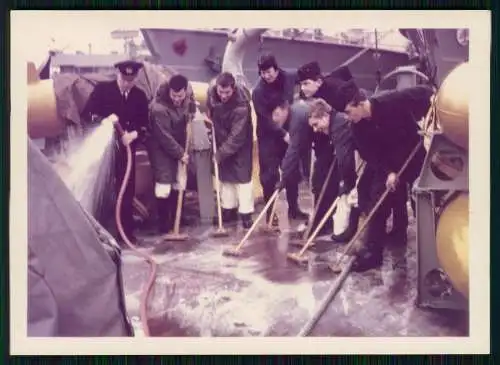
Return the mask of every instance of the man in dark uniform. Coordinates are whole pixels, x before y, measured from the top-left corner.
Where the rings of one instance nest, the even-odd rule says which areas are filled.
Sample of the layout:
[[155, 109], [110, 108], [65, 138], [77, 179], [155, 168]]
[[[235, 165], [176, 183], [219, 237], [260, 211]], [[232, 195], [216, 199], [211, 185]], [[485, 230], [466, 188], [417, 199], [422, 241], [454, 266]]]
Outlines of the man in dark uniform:
[[[298, 81], [300, 82], [301, 92], [301, 98], [305, 100], [317, 99], [320, 98], [326, 101], [334, 110], [344, 110], [337, 107], [336, 96], [339, 85], [348, 80], [352, 80], [352, 75], [347, 67], [341, 67], [335, 70], [327, 76], [322, 76], [318, 62], [311, 62], [300, 67], [297, 72]], [[335, 154], [335, 147], [327, 134], [323, 133], [314, 132], [313, 137], [313, 147], [316, 159], [313, 170], [312, 183], [312, 190], [315, 200], [315, 205], [318, 202], [319, 196], [331, 165], [333, 163]], [[337, 185], [343, 180], [338, 176], [333, 175], [329, 181], [323, 199], [319, 203], [311, 232], [313, 232], [334, 201], [338, 194], [343, 194], [347, 192], [344, 187]], [[319, 233], [319, 235], [329, 234], [333, 232], [333, 224], [325, 224]], [[354, 163], [351, 168], [355, 170]]]
[[[259, 150], [260, 180], [263, 191], [264, 199], [266, 203], [273, 194], [276, 184], [279, 180], [279, 166], [285, 154], [290, 137], [289, 133], [271, 120], [275, 103], [285, 100], [289, 103], [293, 103], [296, 75], [289, 73], [278, 67], [275, 57], [269, 53], [259, 57], [258, 64], [260, 78], [252, 93], [252, 97], [257, 119], [257, 134]], [[298, 185], [300, 181], [293, 179], [286, 187], [286, 191], [288, 206], [288, 219], [308, 220], [308, 215], [300, 210], [298, 203]], [[278, 226], [277, 215], [271, 218], [273, 225]], [[269, 222], [271, 210], [267, 211], [267, 219]]]
[[356, 177], [354, 156], [355, 146], [350, 126], [345, 114], [336, 112], [331, 106], [322, 99], [317, 99], [308, 104], [301, 102], [297, 102], [291, 106], [285, 101], [276, 107], [273, 113], [273, 118], [276, 123], [289, 131], [291, 138], [287, 151], [282, 163], [282, 179], [277, 186], [280, 190], [288, 181], [296, 178], [297, 170], [301, 154], [310, 149], [313, 141], [314, 133], [321, 133], [329, 138], [339, 162], [335, 166], [332, 175], [332, 196], [336, 196], [350, 192], [355, 187]]
[[237, 86], [234, 76], [230, 73], [224, 72], [217, 77], [215, 84], [209, 88], [207, 98], [207, 109], [209, 118], [213, 121], [217, 152], [215, 158], [220, 174], [222, 215], [223, 221], [227, 223], [236, 222], [239, 214], [244, 229], [248, 229], [253, 225], [252, 215], [254, 211], [254, 204], [252, 174], [253, 134], [250, 101], [243, 88]]
[[[339, 90], [337, 98], [340, 104], [345, 104], [345, 111], [352, 123], [352, 129], [359, 153], [367, 164], [358, 186], [358, 196], [360, 208], [367, 214], [371, 211], [386, 188], [392, 189], [387, 200], [379, 207], [367, 229], [365, 247], [358, 254], [353, 270], [362, 271], [381, 266], [383, 257], [383, 243], [386, 237], [386, 222], [395, 200], [406, 205], [407, 197], [406, 186], [412, 184], [420, 172], [426, 152], [422, 145], [398, 181], [397, 174], [413, 150], [420, 141], [418, 121], [424, 117], [430, 108], [433, 89], [424, 85], [386, 92], [368, 98], [362, 94], [353, 82], [346, 82]], [[408, 220], [404, 226], [399, 224], [393, 236], [393, 244], [406, 245]]]
[[148, 150], [155, 181], [155, 193], [158, 211], [158, 228], [160, 234], [166, 234], [173, 228], [178, 194], [180, 185], [186, 182], [187, 176], [179, 176], [179, 162], [187, 165], [189, 160], [188, 151], [185, 150], [187, 134], [187, 125], [192, 119], [196, 111], [196, 106], [193, 93], [186, 77], [178, 74], [173, 76], [167, 81], [160, 85], [156, 96], [150, 106], [150, 115], [151, 133]]
[[124, 136], [116, 143], [115, 164], [115, 189], [118, 194], [124, 177], [127, 164], [127, 158], [125, 144], [129, 144], [132, 150], [132, 164], [130, 178], [128, 182], [122, 202], [121, 219], [127, 238], [133, 242], [137, 241], [134, 232], [133, 207], [133, 200], [135, 193], [135, 153], [138, 141], [144, 141], [148, 123], [148, 101], [144, 92], [134, 85], [135, 80], [139, 70], [143, 67], [142, 63], [130, 60], [114, 64], [117, 71], [117, 80], [99, 83], [94, 89], [83, 111], [83, 118], [95, 122], [100, 122], [108, 117], [117, 118], [118, 122], [125, 132]]

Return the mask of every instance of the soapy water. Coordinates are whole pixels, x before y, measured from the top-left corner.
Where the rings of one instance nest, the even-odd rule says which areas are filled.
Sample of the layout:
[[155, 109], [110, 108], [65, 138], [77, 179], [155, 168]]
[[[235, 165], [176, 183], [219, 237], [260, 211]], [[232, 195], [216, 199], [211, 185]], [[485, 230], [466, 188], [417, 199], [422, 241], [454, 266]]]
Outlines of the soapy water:
[[114, 126], [110, 123], [103, 123], [93, 129], [80, 141], [74, 140], [73, 145], [69, 147], [67, 157], [59, 156], [63, 161], [57, 162], [64, 165], [64, 171], [59, 174], [67, 186], [73, 194], [75, 198], [85, 210], [94, 215], [99, 211], [102, 202], [105, 189], [113, 170], [112, 164], [114, 156]]

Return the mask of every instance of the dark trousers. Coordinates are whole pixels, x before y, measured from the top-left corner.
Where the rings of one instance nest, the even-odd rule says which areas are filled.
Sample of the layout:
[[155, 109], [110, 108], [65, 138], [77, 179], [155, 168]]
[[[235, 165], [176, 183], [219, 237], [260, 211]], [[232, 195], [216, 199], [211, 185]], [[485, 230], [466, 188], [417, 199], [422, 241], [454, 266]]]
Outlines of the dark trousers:
[[[134, 230], [133, 207], [133, 201], [135, 194], [135, 155], [136, 147], [132, 143], [131, 150], [132, 150], [131, 157], [131, 170], [124, 194], [122, 200], [120, 217], [125, 233], [128, 237], [133, 237]], [[125, 147], [124, 147], [119, 140], [119, 146], [116, 151], [115, 158], [115, 188], [117, 199], [125, 176], [127, 164], [127, 155]]]
[[402, 233], [406, 232], [408, 225], [408, 212], [407, 207], [408, 195], [408, 191], [407, 182], [399, 185], [396, 191], [390, 195], [392, 209], [393, 221], [393, 232]]
[[[396, 191], [389, 193], [377, 210], [370, 221], [367, 228], [366, 243], [367, 247], [375, 251], [382, 251], [386, 233], [386, 222], [392, 211], [394, 215], [394, 227], [398, 232], [406, 232], [408, 224], [408, 218], [406, 205], [408, 198], [408, 190], [407, 186], [412, 184], [418, 175], [425, 156], [425, 151], [419, 151], [402, 176], [397, 186]], [[367, 215], [371, 212], [386, 189], [387, 174], [373, 168], [368, 164], [365, 169], [358, 186], [358, 199], [360, 210]]]
[[[367, 164], [361, 177], [358, 186], [358, 202], [360, 210], [367, 216], [369, 215], [386, 189], [385, 185], [387, 177], [385, 173], [372, 168], [369, 164]], [[383, 243], [385, 238], [386, 222], [391, 212], [394, 201], [393, 196], [401, 196], [401, 192], [398, 191], [390, 194], [386, 197], [372, 217], [366, 229], [366, 247], [373, 251], [381, 251], [383, 248]]]
[[309, 180], [310, 174], [311, 160], [311, 156], [312, 150], [310, 149], [309, 148], [308, 152], [301, 156], [300, 166], [301, 170], [300, 170], [304, 179]]
[[[263, 194], [265, 202], [269, 200], [274, 192], [277, 183], [280, 179], [279, 168], [286, 151], [287, 147], [286, 143], [275, 139], [265, 138], [259, 140], [259, 156], [260, 178], [260, 182], [263, 190]], [[290, 210], [298, 210], [298, 187], [300, 180], [300, 171], [298, 167], [297, 170], [293, 175], [285, 187], [288, 205]]]

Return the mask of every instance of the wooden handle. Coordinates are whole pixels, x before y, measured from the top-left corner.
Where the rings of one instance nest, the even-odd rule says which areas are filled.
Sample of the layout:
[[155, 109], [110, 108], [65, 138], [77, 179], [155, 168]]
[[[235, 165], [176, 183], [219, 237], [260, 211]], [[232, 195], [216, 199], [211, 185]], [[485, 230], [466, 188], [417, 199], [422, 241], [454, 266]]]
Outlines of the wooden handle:
[[[367, 218], [366, 218], [361, 226], [345, 248], [341, 256], [338, 261], [339, 262], [344, 258], [354, 245], [356, 241], [362, 233], [369, 223], [373, 216], [390, 192], [390, 188], [386, 188], [386, 189], [373, 208], [370, 212]], [[399, 171], [396, 176], [399, 178], [406, 168], [411, 160], [417, 152], [421, 145], [423, 141], [419, 141], [419, 142], [412, 151]]]
[[[178, 196], [177, 203], [175, 220], [174, 227], [174, 233], [178, 235], [180, 228], [180, 223], [182, 211], [183, 199], [183, 194], [185, 190], [183, 184], [179, 184]], [[191, 119], [189, 119], [186, 128], [185, 153], [188, 153], [189, 143], [190, 145], [191, 129]], [[182, 169], [183, 176], [186, 180], [185, 182], [187, 185], [187, 165], [179, 161], [178, 169]]]
[[322, 187], [318, 200], [315, 204], [316, 208], [314, 209], [313, 214], [310, 220], [309, 225], [306, 231], [304, 232], [303, 239], [307, 239], [309, 236], [315, 219], [317, 214], [318, 208], [322, 200], [332, 175], [337, 158], [335, 157], [331, 164], [326, 178], [322, 186]]
[[213, 160], [215, 176], [215, 185], [217, 201], [218, 221], [218, 225], [220, 230], [223, 230], [222, 217], [221, 198], [220, 194], [220, 190], [219, 183], [220, 185], [219, 176], [219, 170], [217, 162], [215, 159], [216, 147], [215, 132], [212, 124], [212, 134], [213, 156]]
[[279, 194], [279, 190], [276, 190], [273, 194], [271, 198], [269, 200], [266, 205], [257, 218], [254, 222], [252, 226], [247, 232], [236, 248], [236, 250], [238, 250], [242, 247], [249, 237], [252, 232], [253, 232], [264, 215], [271, 205], [275, 201]]
[[302, 256], [307, 249], [311, 246], [314, 240], [319, 232], [323, 227], [325, 223], [335, 208], [339, 200], [338, 196], [333, 203], [331, 205], [328, 211], [325, 213], [320, 222], [311, 236], [301, 250], [298, 255]]

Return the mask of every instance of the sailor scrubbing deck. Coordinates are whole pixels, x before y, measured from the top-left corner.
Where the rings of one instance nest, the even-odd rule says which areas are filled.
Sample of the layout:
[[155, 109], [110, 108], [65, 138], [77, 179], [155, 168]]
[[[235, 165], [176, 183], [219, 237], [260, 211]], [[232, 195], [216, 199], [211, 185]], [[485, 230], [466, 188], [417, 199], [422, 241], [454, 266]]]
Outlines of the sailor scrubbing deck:
[[251, 111], [250, 102], [247, 98], [245, 92], [237, 86], [234, 76], [229, 73], [222, 73], [217, 77], [216, 82], [208, 91], [207, 104], [208, 113], [213, 122], [217, 150], [215, 154], [215, 159], [220, 171], [221, 201], [223, 221], [227, 223], [237, 221], [239, 212], [243, 228], [248, 229], [253, 225], [252, 215], [254, 211], [254, 203], [252, 179], [252, 156], [253, 148]]
[[[335, 148], [330, 139], [328, 133], [314, 132], [313, 137], [313, 145], [316, 159], [313, 171], [312, 186], [315, 201], [318, 206], [316, 210], [316, 214], [311, 228], [314, 231], [329, 208], [336, 198], [339, 190], [344, 188], [338, 186], [340, 181], [336, 173], [329, 180], [324, 195], [320, 201], [319, 196], [331, 165], [334, 161]], [[322, 74], [318, 62], [311, 62], [300, 67], [297, 72], [298, 80], [301, 90], [301, 97], [306, 100], [316, 99], [320, 98], [324, 100], [334, 109], [342, 111], [343, 109], [338, 107], [336, 99], [338, 86], [347, 80], [352, 80], [352, 75], [347, 67], [342, 67], [327, 75]], [[319, 236], [332, 233], [333, 224], [325, 224], [319, 233]], [[349, 168], [355, 173], [354, 158]]]
[[[401, 90], [387, 92], [382, 95], [366, 98], [353, 82], [347, 82], [338, 90], [337, 99], [352, 122], [352, 129], [359, 153], [367, 164], [358, 186], [360, 208], [365, 212], [369, 212], [387, 187], [392, 191], [374, 215], [368, 227], [364, 251], [360, 253], [353, 269], [361, 271], [382, 265], [383, 244], [385, 237], [386, 222], [394, 202], [406, 206], [407, 196], [407, 184], [411, 185], [419, 174], [425, 155], [425, 150], [422, 145], [398, 181], [396, 174], [420, 140], [418, 121], [426, 115], [431, 105], [432, 87], [421, 85]], [[400, 220], [393, 237], [395, 244], [406, 245], [408, 220], [406, 216], [406, 221]]]
[[[275, 106], [283, 100], [289, 103], [293, 103], [294, 90], [296, 82], [296, 74], [288, 72], [280, 68], [274, 56], [270, 54], [264, 54], [258, 61], [260, 78], [252, 93], [253, 103], [256, 111], [260, 174], [260, 182], [262, 187], [265, 202], [269, 201], [275, 189], [275, 185], [279, 180], [279, 166], [284, 156], [291, 137], [287, 129], [280, 124], [273, 122], [272, 114]], [[286, 189], [288, 208], [288, 217], [292, 219], [307, 220], [308, 215], [300, 210], [298, 204], [298, 187], [299, 179], [289, 180]], [[273, 215], [273, 225], [278, 226], [277, 216]], [[269, 210], [266, 217], [269, 222], [271, 210]], [[308, 155], [306, 151], [303, 155]]]

